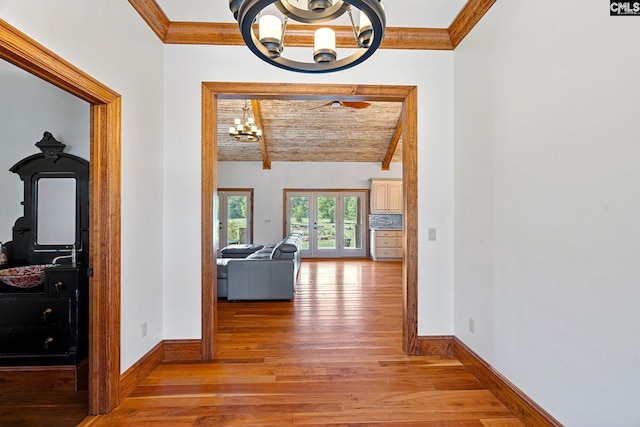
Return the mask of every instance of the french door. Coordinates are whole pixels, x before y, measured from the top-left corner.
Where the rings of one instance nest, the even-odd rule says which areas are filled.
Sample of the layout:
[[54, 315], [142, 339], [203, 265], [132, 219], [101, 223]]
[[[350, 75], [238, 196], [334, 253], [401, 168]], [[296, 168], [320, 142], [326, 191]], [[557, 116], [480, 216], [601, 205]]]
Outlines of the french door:
[[252, 227], [253, 222], [252, 217], [252, 206], [253, 190], [218, 190], [217, 208], [218, 210], [218, 234], [219, 250], [230, 244], [252, 243], [253, 234]]
[[303, 257], [327, 258], [350, 257], [365, 257], [367, 233], [365, 228], [366, 202], [366, 191], [287, 191], [286, 204], [286, 227], [288, 232], [297, 231], [303, 232], [304, 238], [301, 250]]

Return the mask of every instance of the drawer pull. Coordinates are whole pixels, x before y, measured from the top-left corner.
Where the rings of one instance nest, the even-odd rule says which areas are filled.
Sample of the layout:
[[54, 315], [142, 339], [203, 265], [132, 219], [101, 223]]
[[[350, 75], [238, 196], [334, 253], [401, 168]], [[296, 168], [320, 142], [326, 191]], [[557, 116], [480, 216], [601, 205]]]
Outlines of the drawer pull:
[[59, 281], [54, 284], [55, 291], [56, 293], [60, 293], [60, 292], [63, 287], [63, 282]]
[[42, 313], [41, 318], [43, 322], [47, 322], [48, 318], [48, 316], [52, 313], [52, 309], [50, 308], [46, 308]]
[[49, 348], [49, 344], [53, 343], [54, 339], [52, 337], [48, 337], [45, 341], [43, 347], [44, 350], [48, 350]]

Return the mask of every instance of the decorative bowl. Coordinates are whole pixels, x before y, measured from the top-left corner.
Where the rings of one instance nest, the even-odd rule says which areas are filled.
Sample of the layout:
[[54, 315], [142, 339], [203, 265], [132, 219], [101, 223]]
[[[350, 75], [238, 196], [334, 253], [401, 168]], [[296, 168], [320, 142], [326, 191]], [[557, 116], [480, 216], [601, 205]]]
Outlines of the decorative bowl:
[[45, 278], [44, 270], [47, 268], [54, 267], [54, 264], [42, 264], [40, 265], [30, 265], [5, 269], [0, 271], [0, 281], [10, 286], [20, 288], [27, 289], [36, 287], [42, 284]]

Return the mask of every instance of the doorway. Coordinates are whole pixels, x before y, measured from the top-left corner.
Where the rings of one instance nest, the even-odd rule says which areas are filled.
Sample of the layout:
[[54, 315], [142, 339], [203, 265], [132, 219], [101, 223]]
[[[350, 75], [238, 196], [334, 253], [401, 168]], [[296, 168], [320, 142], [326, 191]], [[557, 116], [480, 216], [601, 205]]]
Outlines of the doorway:
[[0, 57], [30, 73], [90, 103], [90, 200], [90, 253], [89, 266], [92, 272], [89, 282], [90, 291], [89, 300], [89, 414], [109, 413], [119, 403], [120, 393], [120, 241], [120, 148], [121, 98], [119, 94], [102, 84], [4, 21], [0, 19]]
[[417, 88], [413, 86], [349, 85], [274, 83], [256, 83], [238, 82], [234, 83], [202, 82], [202, 178], [201, 182], [202, 198], [201, 212], [202, 222], [201, 254], [202, 276], [201, 296], [202, 300], [202, 338], [201, 355], [204, 360], [215, 360], [216, 320], [217, 313], [216, 282], [216, 264], [214, 214], [214, 201], [216, 196], [217, 142], [217, 99], [312, 99], [325, 102], [337, 99], [348, 99], [354, 101], [385, 101], [402, 103], [403, 145], [402, 155], [403, 169], [403, 267], [403, 348], [406, 354], [413, 355], [418, 354], [417, 327], [417, 283], [418, 243], [417, 216], [418, 212], [417, 193], [418, 168], [417, 161]]
[[304, 236], [301, 248], [302, 258], [333, 258], [366, 257], [366, 201], [367, 191], [333, 191], [329, 190], [321, 191], [312, 190], [300, 191], [293, 191], [285, 190], [285, 226], [287, 234], [295, 231], [302, 232]]
[[253, 243], [253, 189], [218, 189], [217, 196], [218, 240], [219, 244], [218, 257], [220, 249], [228, 245], [235, 244], [244, 244]]

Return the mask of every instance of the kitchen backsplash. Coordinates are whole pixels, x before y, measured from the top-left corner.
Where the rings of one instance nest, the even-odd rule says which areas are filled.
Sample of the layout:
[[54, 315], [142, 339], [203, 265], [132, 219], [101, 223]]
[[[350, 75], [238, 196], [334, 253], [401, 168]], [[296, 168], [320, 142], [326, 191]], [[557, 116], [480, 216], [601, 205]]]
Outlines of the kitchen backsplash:
[[402, 229], [402, 214], [369, 214], [369, 229]]

